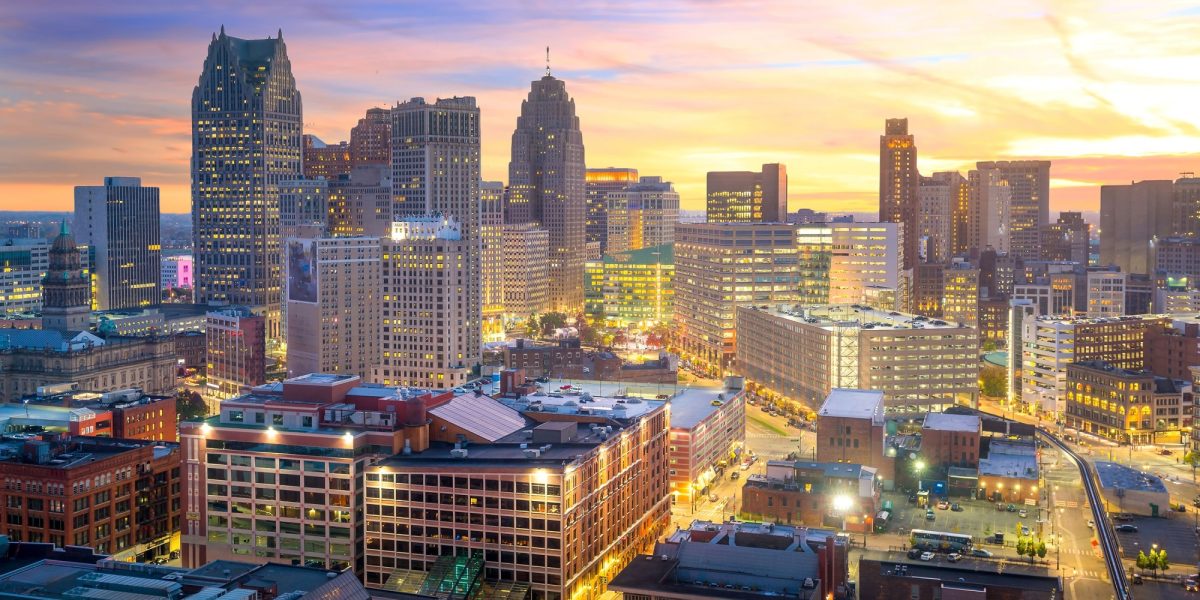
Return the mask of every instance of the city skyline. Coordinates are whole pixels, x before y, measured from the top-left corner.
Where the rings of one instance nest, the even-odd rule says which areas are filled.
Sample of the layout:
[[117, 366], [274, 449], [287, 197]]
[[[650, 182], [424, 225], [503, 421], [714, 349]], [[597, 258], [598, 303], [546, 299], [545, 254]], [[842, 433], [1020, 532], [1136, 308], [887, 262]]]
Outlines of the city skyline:
[[674, 182], [686, 211], [703, 207], [706, 171], [750, 169], [774, 161], [790, 167], [790, 208], [870, 212], [878, 203], [875, 141], [884, 118], [907, 118], [921, 150], [920, 172], [969, 169], [977, 160], [1052, 159], [1051, 210], [1098, 210], [1099, 185], [1146, 179], [1173, 179], [1196, 165], [1188, 155], [1200, 133], [1189, 121], [1186, 57], [1199, 43], [1186, 35], [1200, 11], [1175, 2], [1135, 8], [1103, 5], [1087, 11], [1019, 4], [1000, 17], [978, 4], [951, 13], [936, 5], [871, 10], [764, 3], [751, 12], [733, 4], [626, 6], [590, 4], [473, 7], [465, 24], [461, 8], [300, 5], [294, 12], [204, 5], [160, 11], [119, 3], [98, 8], [80, 4], [53, 15], [14, 5], [0, 10], [0, 50], [13, 59], [0, 66], [0, 166], [0, 193], [7, 209], [69, 209], [72, 187], [108, 176], [135, 176], [162, 190], [162, 212], [189, 211], [188, 158], [191, 144], [187, 97], [196, 78], [195, 58], [223, 24], [232, 35], [257, 39], [284, 30], [298, 87], [306, 98], [304, 130], [334, 144], [343, 139], [367, 107], [387, 107], [412, 96], [476, 95], [483, 114], [482, 177], [505, 180], [510, 134], [529, 82], [543, 70], [544, 46], [550, 45], [553, 73], [568, 83], [588, 139], [588, 167], [631, 165]]

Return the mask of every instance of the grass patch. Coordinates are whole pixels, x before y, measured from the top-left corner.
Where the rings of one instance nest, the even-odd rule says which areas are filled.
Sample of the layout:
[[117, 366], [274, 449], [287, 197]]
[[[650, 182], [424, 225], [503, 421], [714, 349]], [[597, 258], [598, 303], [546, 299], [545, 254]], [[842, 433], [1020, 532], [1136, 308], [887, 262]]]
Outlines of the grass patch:
[[793, 434], [769, 421], [763, 419], [753, 412], [749, 412], [748, 418], [763, 427], [776, 434], [786, 437], [789, 437]]

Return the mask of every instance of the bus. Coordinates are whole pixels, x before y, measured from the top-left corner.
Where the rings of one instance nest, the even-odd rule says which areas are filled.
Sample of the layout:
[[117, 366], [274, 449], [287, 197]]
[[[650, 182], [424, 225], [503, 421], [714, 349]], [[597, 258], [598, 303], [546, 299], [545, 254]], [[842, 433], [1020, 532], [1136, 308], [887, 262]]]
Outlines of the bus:
[[972, 546], [974, 538], [970, 535], [917, 529], [912, 529], [910, 535], [911, 547], [936, 552], [961, 552], [968, 551]]
[[887, 530], [891, 514], [888, 510], [882, 510], [876, 515], [874, 523], [874, 531], [877, 533], [881, 533]]

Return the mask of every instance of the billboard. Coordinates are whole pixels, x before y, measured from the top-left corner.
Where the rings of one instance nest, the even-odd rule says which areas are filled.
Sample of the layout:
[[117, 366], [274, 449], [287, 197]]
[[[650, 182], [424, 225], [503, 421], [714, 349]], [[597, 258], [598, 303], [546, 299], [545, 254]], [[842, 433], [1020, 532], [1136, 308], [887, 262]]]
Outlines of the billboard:
[[318, 275], [316, 267], [316, 240], [289, 238], [287, 242], [287, 300], [292, 301], [311, 303], [315, 304], [318, 300]]

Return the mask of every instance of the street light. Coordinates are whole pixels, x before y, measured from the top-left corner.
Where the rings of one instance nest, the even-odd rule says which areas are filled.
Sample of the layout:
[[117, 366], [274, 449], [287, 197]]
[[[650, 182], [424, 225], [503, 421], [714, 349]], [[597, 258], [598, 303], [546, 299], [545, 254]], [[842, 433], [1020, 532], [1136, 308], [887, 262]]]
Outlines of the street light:
[[842, 524], [841, 529], [845, 531], [845, 517], [852, 505], [852, 501], [849, 496], [840, 494], [833, 498], [832, 505], [835, 511], [841, 515], [842, 519]]

